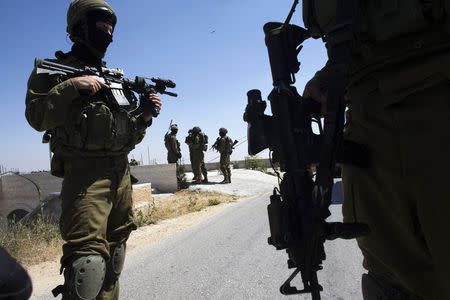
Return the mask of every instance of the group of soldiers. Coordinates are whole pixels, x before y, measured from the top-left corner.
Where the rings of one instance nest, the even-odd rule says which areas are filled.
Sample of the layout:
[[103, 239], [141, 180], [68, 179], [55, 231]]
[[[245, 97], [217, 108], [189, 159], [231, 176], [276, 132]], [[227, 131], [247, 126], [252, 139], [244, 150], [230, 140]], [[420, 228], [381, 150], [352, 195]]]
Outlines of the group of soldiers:
[[[364, 257], [364, 266], [369, 272], [362, 277], [363, 299], [450, 299], [450, 243], [447, 239], [450, 205], [446, 188], [450, 161], [449, 105], [450, 97], [449, 70], [450, 1], [399, 1], [305, 0], [303, 7], [304, 24], [314, 38], [327, 38], [327, 33], [345, 31], [337, 38], [326, 42], [338, 44], [349, 39], [353, 41], [350, 83], [345, 87], [349, 118], [344, 133], [345, 139], [367, 145], [370, 152], [370, 161], [367, 168], [344, 164], [343, 177], [345, 199], [343, 207], [344, 223], [360, 222], [369, 225], [370, 234], [356, 239]], [[139, 109], [128, 110], [111, 102], [111, 85], [98, 76], [89, 74], [68, 77], [38, 73], [36, 67], [29, 77], [26, 98], [26, 119], [35, 130], [50, 132], [50, 145], [53, 155], [51, 173], [62, 178], [60, 231], [64, 242], [61, 262], [65, 283], [54, 289], [54, 295], [62, 294], [62, 299], [119, 299], [119, 278], [124, 265], [127, 238], [135, 228], [131, 197], [132, 189], [127, 155], [143, 138], [162, 105], [159, 96], [153, 92], [142, 92]], [[51, 61], [74, 68], [95, 68], [101, 75], [106, 65], [103, 58], [112, 40], [117, 18], [113, 8], [103, 0], [72, 0], [67, 13], [67, 33], [74, 46], [66, 53], [58, 50]], [[208, 140], [199, 127], [193, 127], [186, 138], [196, 183], [208, 181], [204, 160]], [[326, 114], [326, 101], [330, 75], [346, 66], [334, 66], [332, 57], [325, 67], [307, 84], [303, 96], [323, 104], [322, 113]], [[229, 162], [233, 144], [222, 127], [214, 147], [221, 155], [221, 167], [225, 183], [231, 182]], [[346, 23], [336, 24], [336, 17], [348, 12], [357, 13], [358, 29], [355, 34], [345, 34]], [[181, 158], [180, 146], [176, 138], [178, 127], [173, 125], [170, 132], [168, 162], [175, 162]], [[125, 93], [121, 99], [134, 102], [131, 93]]]
[[[208, 183], [208, 175], [204, 160], [204, 154], [208, 149], [208, 136], [202, 131], [200, 127], [196, 126], [189, 130], [184, 142], [188, 145], [191, 165], [194, 176], [192, 180], [193, 184]], [[219, 136], [211, 148], [219, 152], [220, 154], [220, 169], [224, 177], [222, 183], [224, 184], [231, 183], [231, 178], [230, 157], [237, 141], [233, 142], [231, 138], [227, 136], [228, 130], [223, 127], [219, 129]], [[167, 155], [167, 159], [168, 163], [177, 163], [182, 158], [180, 143], [177, 138], [178, 128], [177, 124], [170, 124], [170, 131], [165, 135], [164, 140], [165, 146], [168, 152]]]

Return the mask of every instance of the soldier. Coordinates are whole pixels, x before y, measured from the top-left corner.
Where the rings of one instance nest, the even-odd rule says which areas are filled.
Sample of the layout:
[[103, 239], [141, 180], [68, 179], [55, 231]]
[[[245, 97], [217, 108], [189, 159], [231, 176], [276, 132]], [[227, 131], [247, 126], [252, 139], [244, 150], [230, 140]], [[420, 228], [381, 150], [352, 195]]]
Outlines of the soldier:
[[[207, 150], [208, 136], [201, 131], [200, 127], [196, 126], [192, 128], [191, 134], [186, 137], [186, 142], [189, 147], [191, 163], [192, 169], [194, 174], [193, 183], [197, 184], [200, 183], [208, 183], [207, 171], [205, 166], [204, 159], [204, 154], [203, 152]], [[203, 180], [201, 179], [203, 174]]]
[[[148, 110], [136, 115], [106, 100], [108, 85], [104, 84], [95, 76], [81, 76], [65, 80], [59, 75], [38, 74], [35, 68], [29, 78], [26, 99], [26, 117], [30, 125], [38, 131], [51, 131], [50, 145], [54, 155], [52, 159], [52, 174], [64, 177], [61, 194], [62, 208], [60, 227], [62, 237], [65, 241], [61, 261], [65, 282], [53, 290], [54, 295], [62, 294], [63, 299], [118, 299], [119, 287], [118, 279], [124, 265], [126, 242], [132, 230], [136, 229], [133, 219], [130, 176], [127, 154], [144, 138], [146, 128], [152, 124], [152, 112]], [[74, 43], [69, 53], [57, 52], [55, 62], [79, 68], [87, 66], [99, 69], [105, 64], [101, 61], [111, 41], [116, 21], [116, 15], [111, 6], [102, 0], [76, 0], [71, 2], [67, 14], [67, 32]], [[158, 109], [162, 106], [159, 96], [155, 94], [141, 96], [141, 101]]]
[[177, 124], [172, 124], [170, 127], [170, 133], [167, 133], [164, 138], [165, 146], [168, 152], [167, 157], [168, 164], [169, 163], [177, 163], [180, 158], [182, 157], [180, 148], [180, 144], [176, 137], [177, 131], [178, 133], [178, 128]]
[[[447, 237], [450, 226], [450, 201], [447, 190], [450, 165], [450, 120], [449, 116], [450, 82], [448, 72], [450, 60], [450, 7], [447, 1], [390, 1], [310, 0], [304, 2], [304, 23], [314, 37], [321, 37], [331, 30], [337, 6], [344, 8], [345, 12], [358, 11], [357, 35], [353, 42], [353, 52], [350, 76], [346, 97], [349, 110], [344, 137], [354, 142], [367, 145], [370, 153], [369, 166], [364, 168], [346, 163], [343, 168], [343, 179], [345, 199], [343, 206], [344, 221], [366, 223], [370, 228], [370, 234], [356, 239], [364, 257], [363, 265], [369, 272], [363, 276], [362, 285], [364, 299], [450, 299], [450, 241]], [[305, 87], [304, 96], [313, 98], [320, 102], [325, 103], [328, 83], [327, 78], [334, 67], [331, 60]], [[352, 36], [345, 33], [346, 27], [342, 26], [341, 42]], [[360, 3], [361, 9], [352, 8], [351, 3]]]
[[225, 183], [231, 183], [230, 156], [232, 152], [234, 144], [232, 139], [227, 136], [227, 129], [223, 127], [219, 129], [219, 136], [216, 141], [212, 147], [217, 150], [220, 154], [220, 169], [224, 177], [223, 181], [219, 183], [227, 184]]

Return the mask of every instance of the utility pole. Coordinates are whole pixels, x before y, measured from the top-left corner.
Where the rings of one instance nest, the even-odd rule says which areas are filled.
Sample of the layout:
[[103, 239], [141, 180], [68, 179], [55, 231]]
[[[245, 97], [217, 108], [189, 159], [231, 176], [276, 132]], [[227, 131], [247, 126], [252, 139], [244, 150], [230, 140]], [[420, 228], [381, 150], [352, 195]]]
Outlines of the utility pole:
[[147, 149], [148, 161], [148, 165], [150, 165], [150, 157], [149, 150], [149, 146], [148, 144]]

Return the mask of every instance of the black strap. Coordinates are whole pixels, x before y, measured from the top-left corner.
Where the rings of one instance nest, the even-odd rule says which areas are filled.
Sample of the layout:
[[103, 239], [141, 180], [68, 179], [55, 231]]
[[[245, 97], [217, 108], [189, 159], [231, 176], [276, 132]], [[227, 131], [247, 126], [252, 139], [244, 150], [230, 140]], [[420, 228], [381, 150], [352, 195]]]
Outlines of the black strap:
[[56, 297], [60, 294], [64, 294], [65, 293], [67, 289], [66, 289], [65, 285], [59, 285], [53, 289], [52, 292], [53, 296]]

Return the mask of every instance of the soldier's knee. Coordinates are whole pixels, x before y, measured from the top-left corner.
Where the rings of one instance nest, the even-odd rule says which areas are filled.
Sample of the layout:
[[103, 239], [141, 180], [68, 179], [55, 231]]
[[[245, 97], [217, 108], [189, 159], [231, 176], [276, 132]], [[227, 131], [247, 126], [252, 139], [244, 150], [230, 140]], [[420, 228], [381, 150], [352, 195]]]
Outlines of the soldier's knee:
[[[95, 299], [99, 293], [103, 285], [106, 271], [106, 265], [105, 261], [101, 255], [90, 255], [80, 257], [74, 260], [70, 267], [66, 267], [65, 272], [65, 279], [66, 281], [62, 291], [64, 300], [65, 299], [86, 300]], [[55, 297], [59, 292], [58, 288], [54, 290]]]
[[107, 283], [112, 284], [117, 281], [120, 276], [121, 272], [122, 272], [125, 260], [126, 250], [126, 243], [120, 243], [110, 249], [110, 253], [111, 257], [109, 261], [107, 263], [107, 274], [106, 279]]

